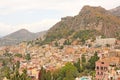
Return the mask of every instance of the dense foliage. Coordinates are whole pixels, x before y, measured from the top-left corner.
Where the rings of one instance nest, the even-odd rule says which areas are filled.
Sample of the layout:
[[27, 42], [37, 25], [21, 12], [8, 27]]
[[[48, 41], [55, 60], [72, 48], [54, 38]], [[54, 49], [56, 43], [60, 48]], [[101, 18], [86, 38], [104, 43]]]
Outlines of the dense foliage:
[[2, 63], [2, 66], [0, 68], [0, 80], [3, 80], [3, 78], [7, 78], [9, 80], [31, 80], [31, 78], [27, 75], [27, 71], [25, 68], [22, 72], [24, 73], [19, 73], [20, 63], [19, 61], [15, 62], [13, 62], [13, 57], [20, 57], [21, 59], [22, 55], [21, 54], [17, 54], [17, 53], [14, 55], [10, 53], [9, 54], [7, 50], [3, 55], [0, 55], [0, 63]]
[[99, 33], [95, 30], [81, 30], [77, 32], [76, 32], [74, 36], [72, 37], [76, 38], [80, 38], [83, 42], [84, 39], [84, 41], [91, 38], [96, 37], [94, 36], [98, 34]]
[[73, 64], [69, 63], [66, 64], [66, 65], [57, 71], [53, 72], [47, 71], [43, 68], [42, 67], [40, 73], [39, 77], [40, 75], [39, 80], [74, 80], [75, 78], [76, 76], [77, 78], [78, 73], [77, 69]]
[[95, 76], [95, 62], [99, 59], [97, 55], [97, 53], [95, 53], [94, 56], [91, 57], [87, 63], [85, 56], [86, 55], [82, 55], [81, 61], [80, 59], [77, 60], [79, 61], [77, 61], [72, 64], [73, 63], [68, 63], [64, 66], [58, 70], [52, 72], [48, 71], [46, 71], [43, 67], [41, 70], [39, 76], [39, 80], [75, 80], [75, 78], [79, 76], [83, 76], [88, 75]]

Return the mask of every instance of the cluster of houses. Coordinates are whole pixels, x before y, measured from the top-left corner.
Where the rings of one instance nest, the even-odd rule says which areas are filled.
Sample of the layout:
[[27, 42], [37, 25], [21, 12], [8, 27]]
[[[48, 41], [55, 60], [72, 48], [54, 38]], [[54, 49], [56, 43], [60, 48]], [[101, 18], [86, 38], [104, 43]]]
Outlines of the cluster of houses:
[[120, 50], [113, 50], [113, 51], [103, 54], [102, 55], [98, 61], [96, 63], [96, 69], [95, 67], [96, 73], [96, 80], [120, 80]]
[[[17, 57], [14, 57], [14, 62], [20, 61], [20, 67], [19, 71], [22, 72], [23, 69], [27, 69], [27, 74], [36, 80], [38, 79], [38, 75], [41, 68], [43, 66], [46, 70], [53, 71], [63, 66], [68, 62], [74, 62], [78, 60], [78, 58], [82, 58], [80, 57], [84, 54], [86, 58], [86, 59], [90, 59], [90, 57], [94, 55], [95, 52], [98, 52], [98, 56], [101, 58], [96, 62], [96, 69], [95, 67], [96, 73], [95, 80], [119, 80], [120, 78], [120, 49], [114, 49], [114, 46], [119, 45], [120, 45], [119, 40], [117, 44], [116, 41], [117, 40], [113, 38], [107, 39], [105, 39], [97, 38], [93, 45], [101, 45], [101, 47], [89, 47], [85, 45], [64, 45], [63, 49], [61, 49], [57, 47], [47, 44], [47, 45], [40, 46], [34, 45], [36, 46], [29, 45], [25, 43], [22, 43], [18, 45], [5, 47], [0, 47], [0, 53], [1, 55], [5, 53], [6, 49], [7, 50], [12, 54], [18, 54], [18, 53], [23, 55], [24, 56], [29, 53], [31, 58], [29, 61], [22, 57], [21, 58]], [[111, 47], [107, 47], [104, 45], [108, 44], [112, 46]], [[62, 45], [64, 42], [64, 40], [61, 40]], [[91, 80], [89, 77], [88, 80]], [[86, 43], [89, 44], [89, 43], [90, 42]]]

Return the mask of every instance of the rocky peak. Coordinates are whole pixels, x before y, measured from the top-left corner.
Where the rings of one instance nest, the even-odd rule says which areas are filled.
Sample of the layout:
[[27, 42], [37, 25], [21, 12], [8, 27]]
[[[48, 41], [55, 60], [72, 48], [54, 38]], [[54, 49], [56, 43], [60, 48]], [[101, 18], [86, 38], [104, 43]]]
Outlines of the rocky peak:
[[8, 35], [1, 38], [0, 39], [0, 46], [14, 45], [19, 43], [23, 41], [28, 41], [35, 40], [37, 38], [43, 37], [45, 35], [46, 31], [44, 32], [33, 33], [25, 29], [21, 29]]
[[120, 35], [119, 33], [120, 29], [120, 19], [112, 14], [107, 10], [99, 6], [97, 7], [88, 6], [84, 6], [81, 10], [79, 14], [73, 17], [68, 17], [62, 18], [60, 22], [56, 23], [48, 32], [46, 36], [48, 36], [45, 38], [50, 38], [48, 39], [52, 38], [51, 40], [63, 38], [65, 38], [69, 36], [74, 35], [74, 33], [82, 30], [95, 30], [102, 35], [105, 35], [107, 37], [116, 37], [116, 33], [118, 35]]
[[31, 32], [25, 29], [21, 29], [15, 32], [19, 33], [31, 33]]
[[81, 10], [79, 14], [87, 14], [97, 12], [102, 13], [106, 13], [106, 10], [100, 6], [96, 7], [88, 6], [84, 6]]
[[120, 6], [117, 7], [113, 9], [109, 10], [112, 14], [120, 17]]

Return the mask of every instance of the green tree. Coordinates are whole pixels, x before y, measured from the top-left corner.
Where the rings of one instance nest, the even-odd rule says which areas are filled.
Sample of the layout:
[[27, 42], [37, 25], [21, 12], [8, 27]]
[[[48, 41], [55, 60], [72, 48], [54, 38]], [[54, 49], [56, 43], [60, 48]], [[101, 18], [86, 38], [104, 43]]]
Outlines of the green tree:
[[19, 69], [20, 65], [20, 61], [17, 61], [16, 66], [17, 69]]
[[[66, 74], [70, 73], [69, 74], [71, 77], [70, 76], [69, 80], [73, 79], [75, 79], [76, 76], [77, 78], [78, 73], [77, 69], [73, 64], [69, 63], [68, 62], [65, 66], [60, 69], [60, 71], [58, 79], [61, 80], [66, 79], [64, 80], [68, 79], [68, 75]], [[70, 79], [70, 78], [71, 78], [72, 79]]]
[[68, 39], [66, 40], [65, 40], [63, 44], [66, 45], [71, 45], [71, 43], [69, 39]]
[[31, 57], [29, 53], [28, 54], [27, 53], [25, 57], [26, 59], [27, 60], [31, 60]]
[[61, 45], [59, 49], [63, 49], [64, 48], [63, 44], [62, 47]]
[[39, 80], [46, 80], [46, 70], [42, 67], [40, 71]]
[[22, 54], [16, 53], [18, 54], [13, 55], [20, 58], [22, 58]]
[[81, 39], [82, 45], [84, 45], [86, 40], [83, 38]]
[[110, 44], [106, 44], [106, 47], [110, 47]]
[[86, 59], [84, 53], [81, 58], [82, 59], [82, 63], [86, 63]]
[[4, 74], [7, 79], [10, 79], [10, 72], [11, 72], [9, 67], [5, 66], [4, 70], [5, 68], [4, 73]]
[[81, 71], [84, 71], [86, 68], [86, 64], [87, 66], [85, 55], [83, 54], [81, 58], [82, 59], [82, 63], [80, 64], [82, 64], [81, 69]]
[[28, 70], [24, 69], [22, 74], [20, 76], [21, 79], [19, 80], [31, 80], [31, 78], [27, 75], [27, 71]]
[[56, 40], [55, 44], [56, 48], [58, 46], [58, 42]]
[[59, 76], [59, 70], [57, 70], [53, 72], [52, 75], [52, 80], [57, 80]]
[[45, 76], [46, 79], [44, 80], [51, 80], [52, 79], [51, 72], [50, 71], [46, 72], [46, 76], [45, 74], [46, 78]]
[[94, 70], [95, 68], [95, 62], [99, 60], [99, 58], [97, 54], [97, 52], [95, 52], [94, 56], [92, 56], [88, 62], [89, 62], [89, 65], [90, 69]]
[[67, 71], [66, 74], [65, 78], [62, 80], [75, 80], [75, 78], [71, 73], [71, 71]]
[[27, 71], [28, 70], [24, 69], [22, 75], [21, 73], [21, 76], [19, 72], [17, 68], [15, 72], [14, 72], [9, 80], [31, 80], [31, 78], [27, 75]]
[[75, 63], [74, 64], [74, 65], [77, 69], [80, 74], [81, 70], [80, 59], [77, 59], [79, 60]]
[[7, 65], [4, 59], [2, 62], [2, 66], [6, 66]]

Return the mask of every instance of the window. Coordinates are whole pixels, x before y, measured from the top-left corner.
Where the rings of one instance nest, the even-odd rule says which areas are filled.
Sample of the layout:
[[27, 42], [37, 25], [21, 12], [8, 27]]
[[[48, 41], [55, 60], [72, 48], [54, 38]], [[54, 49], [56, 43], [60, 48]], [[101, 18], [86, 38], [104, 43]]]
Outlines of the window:
[[103, 67], [101, 67], [101, 70], [103, 70]]
[[99, 71], [97, 74], [99, 75]]
[[98, 71], [99, 67], [99, 66], [97, 66], [96, 68]]
[[104, 70], [107, 70], [107, 67], [104, 67]]
[[101, 62], [101, 64], [104, 64], [104, 62]]
[[103, 72], [101, 72], [101, 75], [103, 75]]
[[113, 77], [110, 77], [110, 80], [113, 80]]

